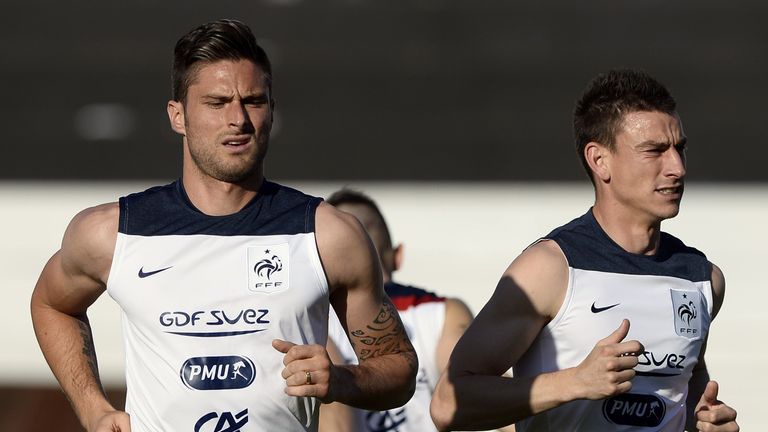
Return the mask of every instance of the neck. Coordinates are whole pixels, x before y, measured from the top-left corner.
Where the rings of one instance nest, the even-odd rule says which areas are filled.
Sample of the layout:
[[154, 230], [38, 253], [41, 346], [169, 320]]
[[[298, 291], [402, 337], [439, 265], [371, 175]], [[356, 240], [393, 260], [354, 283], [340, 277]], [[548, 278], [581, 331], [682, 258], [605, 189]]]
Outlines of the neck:
[[259, 170], [243, 182], [233, 183], [217, 180], [198, 172], [187, 172], [191, 170], [184, 169], [182, 183], [189, 199], [195, 207], [203, 213], [210, 216], [223, 216], [236, 213], [246, 206], [257, 194], [264, 180], [263, 171]]
[[644, 255], [653, 255], [659, 250], [661, 220], [653, 220], [638, 214], [637, 210], [623, 208], [617, 202], [612, 205], [597, 200], [593, 208], [593, 213], [599, 225], [614, 242], [627, 252]]

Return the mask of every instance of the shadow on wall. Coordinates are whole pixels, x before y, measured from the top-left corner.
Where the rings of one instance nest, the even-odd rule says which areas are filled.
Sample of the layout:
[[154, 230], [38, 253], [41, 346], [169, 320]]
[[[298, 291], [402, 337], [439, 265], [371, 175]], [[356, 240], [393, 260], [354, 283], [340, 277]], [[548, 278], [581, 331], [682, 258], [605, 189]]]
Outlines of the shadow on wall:
[[[55, 431], [60, 432], [80, 432], [84, 430], [80, 424], [64, 394], [57, 388], [31, 388], [0, 387], [0, 431], [29, 432]], [[107, 397], [117, 409], [123, 409], [125, 401], [125, 389], [107, 389]]]

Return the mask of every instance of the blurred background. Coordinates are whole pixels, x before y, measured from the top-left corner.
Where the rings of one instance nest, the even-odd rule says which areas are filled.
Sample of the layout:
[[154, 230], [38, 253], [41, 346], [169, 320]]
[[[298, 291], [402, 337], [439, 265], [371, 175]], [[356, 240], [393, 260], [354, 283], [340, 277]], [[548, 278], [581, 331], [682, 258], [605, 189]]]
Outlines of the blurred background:
[[[37, 347], [28, 313], [29, 296], [42, 266], [59, 245], [65, 226], [77, 211], [180, 176], [181, 145], [168, 126], [165, 108], [169, 95], [173, 45], [182, 34], [203, 22], [228, 16], [248, 22], [272, 58], [277, 112], [266, 177], [323, 197], [343, 185], [363, 190], [380, 202], [396, 240], [406, 244], [405, 266], [395, 279], [465, 299], [477, 314], [509, 262], [531, 241], [587, 210], [592, 201], [591, 187], [574, 153], [570, 110], [587, 81], [598, 72], [621, 67], [645, 69], [666, 84], [676, 97], [688, 139], [689, 182], [681, 214], [664, 228], [701, 249], [724, 270], [729, 285], [726, 303], [712, 330], [707, 356], [710, 373], [721, 382], [721, 398], [737, 408], [743, 430], [764, 430], [768, 424], [760, 414], [768, 357], [765, 306], [768, 300], [761, 273], [768, 241], [768, 147], [764, 139], [768, 67], [768, 4], [756, 1], [532, 2], [419, 0], [378, 2], [371, 0], [280, 0], [241, 2], [69, 2], [5, 0], [0, 18], [0, 86], [6, 102], [0, 105], [0, 130], [4, 139], [0, 168], [0, 284], [7, 300], [0, 316], [0, 431], [79, 430]], [[91, 311], [102, 376], [116, 404], [122, 404], [122, 348], [119, 309], [104, 295]]]

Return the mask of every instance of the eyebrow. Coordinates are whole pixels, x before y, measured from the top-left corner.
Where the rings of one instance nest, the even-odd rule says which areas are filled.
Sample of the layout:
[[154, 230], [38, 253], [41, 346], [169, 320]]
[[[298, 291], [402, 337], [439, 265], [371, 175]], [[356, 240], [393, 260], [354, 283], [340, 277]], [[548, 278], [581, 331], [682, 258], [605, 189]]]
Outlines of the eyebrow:
[[228, 101], [232, 99], [232, 97], [231, 96], [219, 95], [205, 95], [201, 98], [205, 100], [224, 101]]
[[[266, 91], [261, 93], [257, 93], [246, 95], [239, 100], [246, 102], [261, 102], [266, 101], [268, 98]], [[201, 97], [204, 100], [211, 100], [216, 101], [227, 102], [233, 100], [234, 96], [230, 95], [216, 94], [208, 94]]]
[[[645, 149], [649, 149], [662, 147], [666, 147], [670, 145], [670, 143], [666, 141], [659, 141], [649, 140], [643, 142], [638, 145], [638, 148]], [[672, 144], [672, 146], [684, 146], [688, 141], [687, 137], [683, 136], [677, 142]]]
[[253, 102], [257, 102], [262, 103], [267, 101], [268, 97], [267, 93], [255, 93], [257, 94], [253, 94], [247, 95], [241, 98], [241, 101], [247, 103]]

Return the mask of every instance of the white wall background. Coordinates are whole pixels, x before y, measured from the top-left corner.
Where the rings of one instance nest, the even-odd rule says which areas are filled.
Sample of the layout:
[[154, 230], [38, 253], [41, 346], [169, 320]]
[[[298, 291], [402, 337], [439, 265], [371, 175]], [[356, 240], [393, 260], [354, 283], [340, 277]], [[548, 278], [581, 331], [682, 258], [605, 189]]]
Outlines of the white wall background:
[[[378, 201], [388, 220], [395, 241], [405, 243], [405, 262], [396, 279], [448, 295], [462, 297], [476, 314], [490, 296], [501, 273], [515, 256], [537, 237], [583, 213], [593, 201], [590, 184], [412, 183], [288, 183], [314, 195], [325, 196], [344, 184], [363, 190]], [[760, 273], [765, 262], [768, 239], [768, 186], [742, 185], [689, 184], [680, 216], [665, 223], [664, 228], [702, 251], [725, 272], [728, 287], [725, 304], [712, 329], [707, 355], [711, 375], [721, 383], [721, 398], [739, 410], [739, 420], [743, 430], [768, 430], [768, 421], [760, 415], [763, 407], [762, 390], [768, 388], [765, 369], [768, 365], [768, 313], [768, 293]], [[119, 196], [150, 185], [133, 183], [0, 183], [0, 285], [4, 299], [0, 315], [3, 342], [0, 351], [0, 384], [11, 385], [54, 384], [53, 378], [37, 346], [29, 316], [29, 296], [42, 267], [58, 247], [67, 222], [82, 208], [114, 200]], [[102, 375], [106, 384], [122, 384], [123, 365], [119, 310], [109, 296], [101, 296], [90, 312]]]

